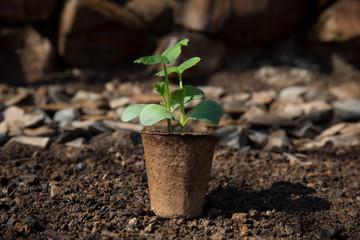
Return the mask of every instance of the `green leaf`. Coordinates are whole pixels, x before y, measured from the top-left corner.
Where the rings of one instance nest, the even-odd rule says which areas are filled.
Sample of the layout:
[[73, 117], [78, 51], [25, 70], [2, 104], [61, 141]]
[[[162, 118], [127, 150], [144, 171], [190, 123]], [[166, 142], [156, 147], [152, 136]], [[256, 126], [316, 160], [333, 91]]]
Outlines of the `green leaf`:
[[164, 107], [160, 105], [153, 104], [149, 104], [141, 111], [140, 118], [140, 123], [145, 126], [149, 126], [154, 124], [162, 120], [167, 119], [172, 119], [177, 117], [170, 111]]
[[148, 56], [142, 57], [138, 59], [135, 60], [134, 63], [141, 63], [147, 65], [149, 65], [161, 63], [167, 63], [169, 61], [167, 57], [162, 55], [156, 55], [152, 56]]
[[184, 62], [180, 65], [178, 67], [178, 71], [181, 73], [183, 73], [185, 70], [190, 68], [197, 64], [201, 59], [198, 57], [194, 57]]
[[153, 86], [158, 93], [162, 96], [164, 97], [166, 94], [166, 84], [167, 83], [163, 82], [158, 83], [160, 82], [153, 84]]
[[[178, 73], [179, 72], [178, 67], [169, 67], [171, 68], [167, 68], [167, 72], [168, 74], [176, 72]], [[155, 74], [156, 76], [163, 77], [165, 76], [165, 71], [163, 70]]]
[[207, 123], [211, 124], [216, 125], [218, 124], [223, 114], [222, 110], [219, 104], [212, 100], [205, 100], [197, 105], [189, 112], [187, 121], [190, 119], [194, 120], [198, 120]]
[[123, 122], [127, 122], [135, 118], [140, 116], [141, 111], [144, 109], [147, 104], [136, 104], [131, 106], [127, 108], [126, 108], [122, 115], [122, 120]]
[[169, 48], [162, 53], [162, 56], [166, 56], [167, 60], [168, 60], [167, 64], [171, 64], [175, 59], [177, 59], [181, 52], [181, 47], [183, 46], [187, 46], [189, 41], [188, 39], [184, 39], [175, 44], [174, 46]]
[[170, 104], [170, 108], [171, 112], [172, 112], [179, 107], [180, 107], [180, 104], [174, 101], [171, 101]]
[[193, 100], [200, 99], [204, 97], [204, 94], [202, 90], [191, 85], [186, 85], [181, 89], [175, 90], [171, 95], [171, 99], [176, 102], [180, 104], [183, 103], [183, 105]]

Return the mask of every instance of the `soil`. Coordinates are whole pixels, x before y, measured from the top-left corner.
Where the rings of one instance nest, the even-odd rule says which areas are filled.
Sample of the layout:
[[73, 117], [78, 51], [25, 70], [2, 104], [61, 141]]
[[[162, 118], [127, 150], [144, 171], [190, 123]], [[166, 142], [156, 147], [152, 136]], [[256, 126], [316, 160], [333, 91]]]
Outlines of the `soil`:
[[[155, 216], [150, 209], [144, 158], [142, 144], [138, 142], [140, 136], [119, 142], [97, 141], [79, 148], [73, 148], [53, 143], [47, 151], [14, 143], [1, 149], [0, 235], [1, 239], [195, 239], [329, 239], [360, 239], [360, 146], [337, 149], [331, 147], [306, 151], [293, 148], [275, 149], [270, 151], [254, 150], [241, 152], [231, 148], [217, 147], [215, 153], [207, 198], [202, 216], [194, 219], [163, 219]], [[285, 153], [297, 156], [302, 162], [288, 160]]]

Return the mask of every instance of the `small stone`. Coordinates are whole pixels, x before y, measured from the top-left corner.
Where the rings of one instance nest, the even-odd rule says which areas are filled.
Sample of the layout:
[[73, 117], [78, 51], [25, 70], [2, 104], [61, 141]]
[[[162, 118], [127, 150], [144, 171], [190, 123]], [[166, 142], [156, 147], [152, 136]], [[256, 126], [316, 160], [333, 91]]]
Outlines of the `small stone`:
[[78, 119], [79, 115], [78, 111], [72, 108], [68, 108], [66, 109], [60, 110], [56, 112], [55, 113], [54, 117], [54, 121], [58, 123], [59, 127], [64, 127], [70, 124], [74, 121]]
[[256, 105], [251, 105], [241, 117], [241, 119], [248, 121], [256, 117], [256, 116], [260, 116], [266, 114], [266, 112], [263, 108]]
[[220, 232], [217, 232], [213, 234], [212, 235], [210, 238], [212, 240], [221, 240], [225, 239], [225, 238], [224, 234]]
[[321, 134], [316, 137], [316, 139], [320, 139], [327, 136], [332, 136], [338, 134], [343, 129], [347, 126], [347, 123], [341, 122], [343, 123], [339, 123], [328, 128], [322, 131]]
[[110, 108], [112, 109], [116, 109], [120, 107], [122, 107], [128, 105], [130, 102], [130, 98], [128, 97], [121, 97], [110, 101], [109, 104]]
[[225, 146], [230, 146], [234, 148], [238, 148], [242, 146], [246, 146], [247, 145], [247, 141], [246, 137], [247, 133], [246, 129], [242, 127], [238, 127], [234, 125], [227, 125], [223, 127], [218, 129], [213, 133], [221, 137], [219, 144]]
[[12, 138], [5, 144], [4, 148], [9, 144], [13, 142], [21, 143], [22, 144], [26, 145], [30, 145], [42, 148], [43, 149], [44, 149], [48, 146], [50, 142], [50, 138], [48, 137], [40, 137], [22, 136], [17, 136]]
[[287, 119], [295, 119], [300, 117], [304, 115], [304, 111], [303, 110], [300, 106], [303, 104], [303, 100], [299, 99], [295, 99], [293, 100], [283, 100], [274, 102], [270, 107], [270, 113], [273, 114], [283, 117]]
[[358, 99], [348, 99], [350, 100], [346, 100], [338, 101], [333, 104], [335, 111], [336, 116], [337, 116], [344, 120], [355, 121], [360, 120], [360, 100]]
[[86, 168], [86, 163], [78, 163], [77, 165], [76, 163], [75, 169], [80, 170], [82, 170]]
[[339, 100], [352, 99], [360, 98], [360, 87], [359, 83], [355, 82], [347, 82], [349, 83], [344, 83], [338, 86], [330, 87], [329, 92], [333, 95]]
[[304, 97], [305, 95], [309, 90], [308, 88], [299, 86], [290, 86], [292, 87], [288, 87], [282, 90], [281, 91], [279, 94], [279, 99], [282, 100], [287, 99], [287, 100], [291, 99], [295, 99], [300, 97]]
[[291, 146], [292, 144], [285, 131], [283, 130], [277, 130], [279, 131], [272, 132], [268, 137], [267, 143], [265, 147], [265, 149], [270, 149], [276, 147], [280, 148], [283, 147]]
[[154, 228], [154, 223], [153, 222], [149, 224], [144, 230], [144, 232], [150, 233], [154, 231], [155, 227]]
[[340, 189], [338, 189], [335, 191], [336, 195], [337, 195], [341, 197], [344, 197], [345, 195], [344, 191]]
[[203, 91], [206, 98], [214, 100], [218, 100], [221, 96], [225, 94], [225, 89], [223, 87], [217, 86], [199, 86], [199, 88]]
[[101, 94], [100, 94], [93, 92], [81, 90], [78, 90], [74, 96], [71, 101], [73, 102], [77, 102], [85, 100], [92, 100], [96, 101], [102, 99], [102, 98]]
[[29, 92], [25, 89], [20, 88], [19, 92], [6, 101], [4, 103], [5, 106], [10, 106], [15, 105], [20, 103], [24, 100], [30, 96]]
[[290, 134], [298, 138], [311, 138], [311, 139], [318, 135], [320, 131], [320, 129], [314, 125], [311, 121], [307, 121], [303, 123], [296, 127], [296, 129], [291, 131]]
[[76, 139], [65, 143], [66, 146], [73, 147], [81, 147], [84, 143], [85, 145], [86, 139], [82, 137], [78, 137], [80, 138], [76, 138]]
[[250, 129], [249, 131], [248, 129], [248, 138], [252, 144], [253, 144], [255, 148], [261, 149], [262, 148], [266, 145], [268, 138], [268, 133], [265, 132], [260, 130], [254, 130]]
[[13, 121], [21, 121], [22, 123], [25, 113], [25, 111], [21, 108], [14, 106], [10, 106], [5, 109], [3, 113], [4, 120], [8, 122]]
[[162, 97], [158, 95], [150, 94], [139, 94], [131, 97], [131, 102], [137, 104], [152, 104], [150, 103], [158, 104], [158, 103], [163, 101]]
[[64, 192], [63, 191], [61, 187], [53, 183], [48, 184], [50, 185], [50, 199], [54, 199], [60, 197], [62, 197]]
[[247, 213], [234, 213], [231, 218], [233, 220], [239, 221], [241, 223], [246, 223], [247, 219]]
[[360, 135], [360, 123], [349, 123], [347, 126], [342, 129], [341, 128], [340, 134], [343, 135]]
[[137, 132], [144, 130], [144, 126], [140, 124], [127, 123], [115, 121], [104, 120], [106, 121], [103, 121], [104, 126], [112, 130], [129, 130]]
[[20, 178], [21, 182], [25, 184], [26, 185], [33, 185], [37, 183], [38, 181], [37, 175], [33, 174], [27, 174], [25, 175], [21, 175]]
[[25, 114], [23, 119], [23, 123], [24, 127], [34, 127], [38, 126], [42, 124], [45, 118], [44, 115], [33, 113], [29, 114]]
[[340, 227], [328, 229], [322, 229], [322, 235], [326, 236], [330, 238], [336, 237], [336, 236], [342, 232], [345, 228], [344, 226], [340, 226]]
[[276, 99], [277, 95], [275, 91], [273, 90], [268, 90], [266, 91], [258, 92], [254, 92], [252, 95], [251, 102], [257, 104], [264, 105], [268, 105], [274, 101]]
[[290, 127], [295, 124], [290, 120], [283, 117], [272, 114], [269, 114], [265, 113], [267, 114], [256, 115], [248, 119], [250, 125], [251, 124], [253, 126], [258, 126], [271, 127], [269, 126], [278, 127]]

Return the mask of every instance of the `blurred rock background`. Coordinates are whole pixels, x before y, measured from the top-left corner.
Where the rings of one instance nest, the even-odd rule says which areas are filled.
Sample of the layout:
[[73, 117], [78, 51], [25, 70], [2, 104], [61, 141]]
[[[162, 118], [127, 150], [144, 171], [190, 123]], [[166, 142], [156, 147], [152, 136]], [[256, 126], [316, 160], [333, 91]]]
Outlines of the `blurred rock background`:
[[203, 60], [191, 74], [196, 77], [208, 77], [225, 69], [240, 71], [258, 68], [257, 77], [271, 81], [271, 75], [276, 70], [267, 66], [285, 66], [317, 73], [331, 73], [334, 69], [334, 64], [340, 59], [356, 68], [360, 62], [360, 0], [238, 0], [155, 0], [149, 1], [129, 0], [13, 0], [0, 2], [0, 82], [16, 85], [21, 85], [66, 80], [75, 77], [80, 78], [85, 73], [96, 80], [111, 80], [111, 77], [126, 71], [141, 69], [142, 66], [134, 66], [133, 60], [141, 56], [159, 53], [181, 38], [190, 37], [190, 46], [184, 49], [184, 57], [200, 56]]

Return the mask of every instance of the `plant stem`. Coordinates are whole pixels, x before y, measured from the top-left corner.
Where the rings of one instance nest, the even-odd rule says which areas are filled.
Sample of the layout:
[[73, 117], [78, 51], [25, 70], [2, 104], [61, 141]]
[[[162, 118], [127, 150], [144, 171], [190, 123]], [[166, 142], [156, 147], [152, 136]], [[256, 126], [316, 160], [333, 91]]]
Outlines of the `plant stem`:
[[[185, 118], [184, 105], [183, 101], [181, 101], [180, 106], [180, 111], [181, 131], [183, 134], [185, 131], [185, 126], [184, 122]], [[179, 71], [178, 76], [179, 74], [179, 81], [180, 89], [183, 89], [182, 76], [182, 75]]]
[[[170, 89], [168, 77], [166, 64], [164, 62], [163, 64], [165, 79], [166, 96], [166, 99], [167, 109], [170, 110], [170, 101], [171, 103], [170, 94]], [[168, 128], [168, 132], [171, 133], [172, 131], [171, 119], [167, 119]]]

